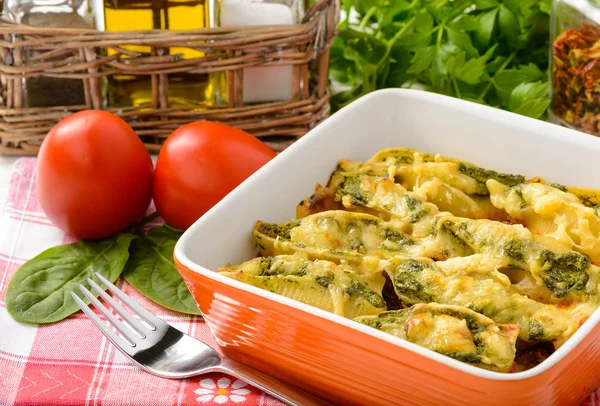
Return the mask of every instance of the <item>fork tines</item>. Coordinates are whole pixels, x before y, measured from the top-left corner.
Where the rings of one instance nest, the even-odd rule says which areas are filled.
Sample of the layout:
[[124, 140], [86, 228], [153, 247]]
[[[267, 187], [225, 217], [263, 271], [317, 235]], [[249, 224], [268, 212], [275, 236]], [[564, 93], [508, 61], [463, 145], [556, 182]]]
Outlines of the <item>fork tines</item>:
[[149, 327], [145, 326], [128, 312], [110, 296], [95, 282], [88, 277], [87, 281], [95, 293], [101, 297], [125, 320], [130, 327], [130, 329], [122, 322], [93, 295], [84, 285], [80, 284], [79, 289], [83, 294], [106, 318], [125, 340], [120, 337], [102, 321], [78, 295], [71, 291], [71, 295], [75, 301], [82, 310], [107, 337], [117, 346], [125, 350], [132, 347], [136, 347], [147, 335], [144, 331], [151, 331], [156, 330], [157, 326], [165, 323], [145, 309], [133, 299], [128, 296], [100, 274], [96, 273], [96, 277], [118, 298], [135, 312]]

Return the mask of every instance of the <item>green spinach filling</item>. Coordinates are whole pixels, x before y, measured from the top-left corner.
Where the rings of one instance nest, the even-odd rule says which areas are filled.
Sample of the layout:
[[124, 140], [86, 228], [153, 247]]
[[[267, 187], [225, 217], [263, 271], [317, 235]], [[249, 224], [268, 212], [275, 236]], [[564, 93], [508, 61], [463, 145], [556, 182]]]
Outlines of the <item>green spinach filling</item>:
[[568, 191], [566, 187], [566, 186], [557, 183], [553, 183], [548, 186], [550, 186], [560, 190], [563, 192], [567, 192]]
[[511, 240], [507, 242], [501, 246], [501, 253], [506, 256], [519, 263], [525, 262], [525, 256], [524, 249], [522, 241], [514, 239], [516, 240]]
[[520, 208], [523, 209], [528, 208], [529, 204], [525, 198], [524, 198], [522, 190], [522, 185], [518, 185], [514, 187], [507, 190], [507, 193], [510, 193], [512, 191], [516, 194], [519, 199], [520, 203]]
[[529, 340], [534, 341], [541, 341], [545, 340], [544, 330], [542, 324], [538, 320], [531, 318], [529, 320]]
[[363, 189], [361, 183], [359, 176], [347, 176], [341, 184], [336, 191], [336, 200], [341, 201], [343, 196], [348, 195], [351, 197], [352, 203], [354, 205], [361, 206], [365, 206], [369, 202], [369, 198], [365, 194]]
[[332, 284], [335, 278], [335, 275], [331, 272], [329, 272], [324, 275], [319, 275], [315, 277], [316, 282], [320, 285], [326, 288], [328, 288], [330, 284]]
[[392, 280], [397, 294], [406, 300], [415, 303], [421, 302], [426, 303], [433, 302], [434, 300], [432, 295], [428, 292], [427, 285], [423, 283], [420, 279], [421, 274], [425, 269], [429, 267], [428, 264], [416, 260], [411, 258], [401, 262], [395, 267]]
[[390, 228], [386, 228], [382, 230], [382, 238], [389, 241], [400, 244], [402, 246], [409, 246], [418, 244], [413, 239], [404, 233]]
[[[460, 361], [476, 364], [483, 364], [484, 357], [489, 352], [482, 334], [488, 330], [488, 326], [477, 319], [474, 315], [448, 308], [431, 308], [415, 314], [431, 313], [433, 316], [440, 315], [446, 315], [456, 319], [465, 321], [470, 332], [477, 351], [475, 352], [445, 351], [437, 348], [435, 352], [451, 357]], [[394, 326], [397, 330], [403, 327], [406, 332], [407, 327], [406, 323], [409, 318], [415, 315], [414, 308], [407, 308], [409, 309], [393, 310], [383, 312], [376, 316], [372, 316], [360, 317], [356, 320], [370, 327], [380, 330], [385, 330], [387, 326]]]
[[368, 302], [375, 307], [380, 308], [385, 308], [386, 304], [382, 296], [378, 294], [356, 280], [355, 279], [351, 279], [348, 286], [344, 289], [344, 293], [350, 296], [356, 295], [362, 297]]
[[525, 177], [521, 175], [516, 175], [500, 173], [495, 171], [476, 167], [460, 162], [458, 164], [458, 168], [460, 172], [474, 179], [478, 184], [476, 194], [481, 195], [489, 195], [489, 192], [485, 184], [487, 180], [492, 179], [508, 186], [515, 186], [521, 183], [525, 182]]
[[279, 237], [285, 240], [291, 240], [290, 233], [292, 229], [298, 227], [302, 223], [298, 220], [281, 225], [268, 223], [263, 223], [258, 227], [258, 232], [267, 236], [271, 238], [275, 238]]
[[542, 265], [540, 275], [547, 288], [558, 298], [564, 297], [571, 291], [584, 291], [589, 280], [589, 275], [587, 272], [590, 267], [590, 260], [581, 254], [574, 252], [570, 252], [562, 254], [557, 254], [549, 250], [544, 250], [539, 253], [538, 258]]

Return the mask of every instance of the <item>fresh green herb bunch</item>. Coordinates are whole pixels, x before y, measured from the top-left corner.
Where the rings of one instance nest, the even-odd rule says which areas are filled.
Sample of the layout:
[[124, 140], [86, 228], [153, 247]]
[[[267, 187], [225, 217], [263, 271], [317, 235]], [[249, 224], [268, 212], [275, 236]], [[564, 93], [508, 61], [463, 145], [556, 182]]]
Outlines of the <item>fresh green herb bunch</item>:
[[481, 103], [537, 118], [543, 116], [549, 104], [548, 93], [549, 84], [547, 80], [550, 0], [342, 0], [343, 18], [339, 27], [339, 36], [334, 39], [331, 51], [330, 74], [334, 91], [333, 106], [335, 110], [365, 94], [381, 88], [408, 87], [414, 84], [424, 85], [427, 90]]

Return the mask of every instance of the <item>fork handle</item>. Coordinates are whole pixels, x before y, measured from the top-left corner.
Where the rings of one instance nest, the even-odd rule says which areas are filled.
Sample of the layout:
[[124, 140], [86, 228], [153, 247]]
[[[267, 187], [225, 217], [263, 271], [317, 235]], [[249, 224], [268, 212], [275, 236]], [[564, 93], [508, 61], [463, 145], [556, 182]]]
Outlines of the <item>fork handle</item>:
[[312, 406], [331, 405], [331, 404], [292, 385], [257, 370], [246, 365], [228, 358], [223, 358], [218, 368], [220, 372], [226, 373], [235, 377], [241, 379], [276, 398], [281, 401], [293, 406]]

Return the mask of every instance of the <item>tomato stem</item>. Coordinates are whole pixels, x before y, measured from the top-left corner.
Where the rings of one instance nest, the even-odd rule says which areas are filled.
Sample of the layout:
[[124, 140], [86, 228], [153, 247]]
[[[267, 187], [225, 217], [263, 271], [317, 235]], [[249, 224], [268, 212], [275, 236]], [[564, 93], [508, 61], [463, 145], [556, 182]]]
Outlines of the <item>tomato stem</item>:
[[159, 217], [159, 213], [158, 212], [154, 212], [144, 218], [137, 223], [132, 226], [128, 229], [128, 232], [134, 234], [138, 234], [145, 225], [155, 219]]

